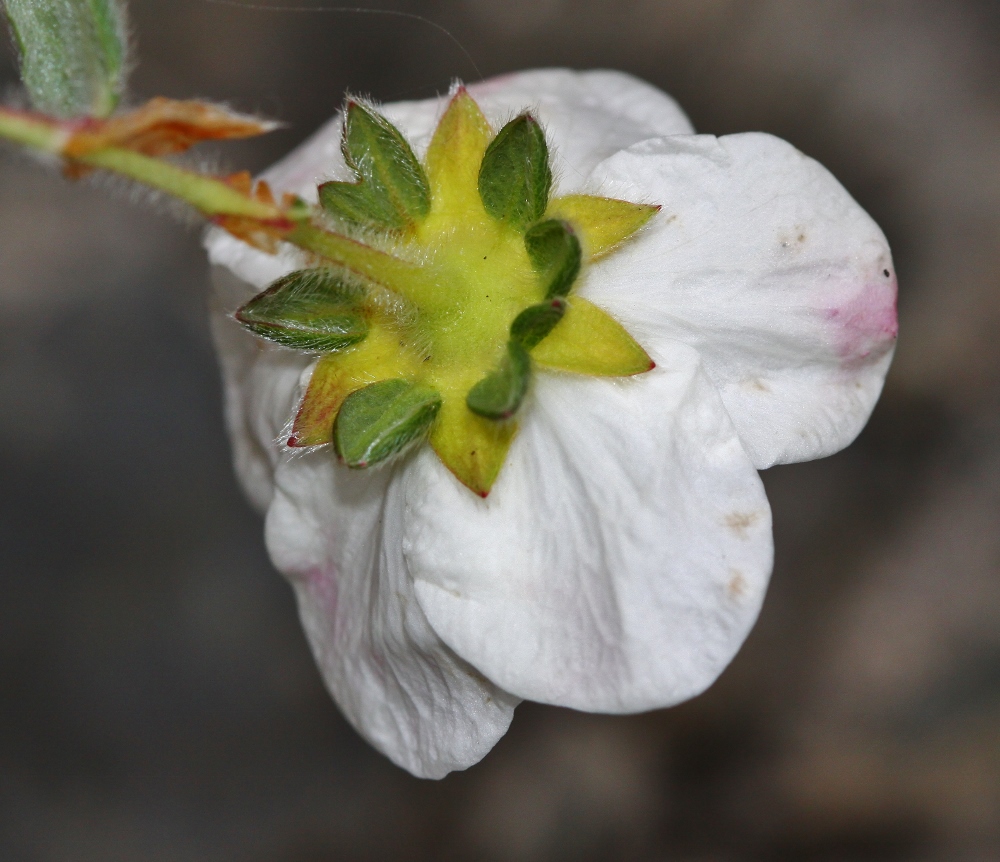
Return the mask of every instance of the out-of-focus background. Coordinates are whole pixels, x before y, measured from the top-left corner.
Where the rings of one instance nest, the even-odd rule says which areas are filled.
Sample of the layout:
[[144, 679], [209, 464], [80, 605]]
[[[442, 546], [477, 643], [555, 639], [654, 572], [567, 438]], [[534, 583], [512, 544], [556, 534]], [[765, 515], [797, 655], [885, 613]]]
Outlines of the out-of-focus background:
[[[281, 118], [287, 129], [207, 156], [231, 168], [263, 169], [335, 111], [346, 89], [391, 101], [446, 91], [450, 80], [537, 66], [614, 67], [640, 75], [678, 97], [701, 132], [774, 132], [825, 163], [882, 225], [896, 253], [902, 338], [883, 398], [861, 439], [838, 456], [764, 474], [774, 509], [777, 564], [763, 615], [743, 651], [711, 691], [678, 709], [631, 717], [601, 717], [524, 704], [509, 733], [481, 765], [437, 783], [413, 779], [371, 750], [347, 725], [323, 690], [297, 622], [290, 591], [265, 559], [260, 520], [241, 498], [231, 473], [205, 313], [207, 275], [198, 233], [113, 188], [69, 184], [8, 150], [0, 159], [0, 858], [14, 862], [325, 862], [333, 860], [623, 860], [843, 862], [1000, 860], [1000, 4], [987, 0], [794, 0], [444, 0], [377, 4], [427, 17], [455, 35], [409, 18], [348, 13], [266, 12], [193, 0], [132, 0], [138, 58], [133, 97], [201, 95]], [[14, 86], [13, 57], [5, 45], [0, 79]]]

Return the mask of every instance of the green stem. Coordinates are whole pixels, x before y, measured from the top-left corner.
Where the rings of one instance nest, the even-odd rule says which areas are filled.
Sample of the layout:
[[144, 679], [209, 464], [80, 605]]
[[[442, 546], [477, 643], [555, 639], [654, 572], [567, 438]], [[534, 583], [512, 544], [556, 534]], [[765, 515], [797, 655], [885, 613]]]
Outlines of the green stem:
[[281, 217], [280, 211], [272, 205], [248, 197], [220, 180], [200, 174], [165, 161], [126, 149], [108, 148], [81, 155], [74, 160], [80, 163], [109, 170], [165, 192], [190, 204], [208, 217], [228, 215], [271, 221]]
[[[90, 166], [109, 170], [165, 192], [190, 204], [208, 217], [228, 215], [271, 221], [281, 218], [282, 213], [272, 205], [252, 199], [219, 180], [131, 150], [111, 147], [74, 156], [73, 161]], [[63, 126], [30, 114], [0, 108], [0, 136], [33, 149], [60, 156], [72, 133]]]
[[0, 108], [0, 136], [29, 147], [51, 153], [58, 153], [68, 137], [67, 133], [57, 125], [41, 121], [27, 114]]

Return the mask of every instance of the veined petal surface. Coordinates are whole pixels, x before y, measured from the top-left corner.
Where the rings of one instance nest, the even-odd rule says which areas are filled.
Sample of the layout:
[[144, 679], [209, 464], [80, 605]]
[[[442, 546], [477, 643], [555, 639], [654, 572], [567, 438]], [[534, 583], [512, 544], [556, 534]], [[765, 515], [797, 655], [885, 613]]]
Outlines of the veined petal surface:
[[525, 698], [593, 711], [631, 712], [669, 705], [698, 694], [714, 680], [735, 654], [756, 618], [772, 565], [771, 517], [761, 482], [696, 354], [684, 345], [660, 345], [654, 371], [618, 382], [566, 375], [540, 375], [519, 436], [488, 499], [469, 494], [429, 452], [417, 456], [408, 478], [403, 548], [419, 601], [433, 627], [451, 647], [501, 687]]
[[827, 170], [785, 142], [768, 135], [753, 133], [723, 137], [693, 136], [649, 139], [611, 157], [595, 169], [593, 179], [620, 196], [647, 195], [664, 206], [643, 231], [605, 262], [594, 264], [579, 293], [612, 313], [644, 347], [677, 340], [697, 348], [757, 468], [821, 457], [847, 446], [864, 426], [881, 390], [896, 338], [896, 280], [888, 245], [880, 229]]
[[223, 373], [227, 424], [233, 444], [235, 469], [250, 500], [267, 515], [265, 538], [274, 564], [293, 584], [308, 641], [331, 694], [358, 732], [393, 761], [418, 776], [439, 777], [479, 761], [505, 733], [519, 699], [498, 688], [448, 648], [428, 624], [414, 596], [412, 582], [401, 556], [402, 496], [399, 489], [407, 470], [393, 468], [355, 472], [339, 465], [330, 448], [300, 454], [284, 451], [280, 442], [308, 376], [312, 358], [262, 341], [243, 329], [230, 314], [257, 290], [222, 267], [215, 267], [212, 325]]
[[301, 619], [325, 682], [345, 715], [364, 737], [400, 766], [421, 777], [438, 778], [479, 761], [506, 732], [519, 699], [499, 689], [447, 647], [430, 626], [415, 597], [402, 552], [404, 517], [403, 483], [393, 468], [362, 472], [348, 471], [323, 450], [284, 458], [275, 475], [276, 493], [267, 515], [265, 536], [274, 565], [290, 579], [297, 595]]

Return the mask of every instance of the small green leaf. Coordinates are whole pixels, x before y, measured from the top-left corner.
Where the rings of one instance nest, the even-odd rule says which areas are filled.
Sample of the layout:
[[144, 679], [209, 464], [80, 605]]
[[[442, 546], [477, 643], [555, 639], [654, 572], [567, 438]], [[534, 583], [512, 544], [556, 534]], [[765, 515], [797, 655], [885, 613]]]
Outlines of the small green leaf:
[[364, 339], [368, 332], [368, 322], [361, 310], [363, 294], [360, 289], [347, 284], [328, 269], [319, 268], [296, 271], [282, 278], [237, 310], [236, 319], [246, 328], [258, 335], [285, 346], [305, 351], [328, 352], [339, 351]]
[[524, 347], [516, 341], [510, 340], [507, 346], [507, 353], [496, 370], [489, 374], [472, 387], [466, 398], [466, 404], [473, 413], [488, 419], [501, 420], [510, 418], [517, 410], [526, 394], [530, 378], [531, 364], [530, 358]]
[[330, 181], [320, 185], [318, 189], [320, 204], [327, 213], [349, 223], [362, 226], [392, 230], [401, 230], [406, 227], [407, 221], [402, 218], [390, 199], [373, 192], [371, 184], [365, 182], [353, 183], [338, 181]]
[[344, 400], [334, 424], [333, 439], [336, 451], [349, 467], [362, 468], [372, 465], [400, 452], [409, 445], [426, 435], [440, 410], [443, 399], [436, 390], [401, 379], [391, 379], [372, 384], [351, 394]]
[[427, 177], [404, 137], [387, 119], [352, 101], [347, 107], [342, 143], [342, 149], [345, 159], [358, 178], [358, 183], [333, 181], [319, 186], [320, 203], [331, 215], [359, 225], [400, 231], [427, 216], [430, 208], [430, 195]]
[[481, 163], [478, 181], [480, 196], [487, 212], [494, 218], [522, 231], [531, 223], [542, 217], [546, 209], [552, 178], [544, 134], [538, 122], [529, 114], [523, 114], [506, 124], [489, 145]]
[[511, 339], [517, 342], [526, 350], [530, 350], [545, 338], [562, 318], [566, 309], [566, 301], [560, 297], [555, 297], [543, 303], [528, 307], [517, 316], [511, 325], [510, 330]]
[[127, 37], [123, 4], [116, 0], [49, 0], [4, 0], [3, 4], [20, 57], [21, 75], [35, 109], [66, 118], [85, 116], [104, 118], [112, 112], [123, 92], [126, 63]]
[[582, 254], [579, 241], [568, 222], [553, 219], [537, 223], [528, 230], [525, 236], [525, 244], [528, 255], [535, 270], [542, 278], [546, 288], [546, 297], [567, 296], [580, 270]]

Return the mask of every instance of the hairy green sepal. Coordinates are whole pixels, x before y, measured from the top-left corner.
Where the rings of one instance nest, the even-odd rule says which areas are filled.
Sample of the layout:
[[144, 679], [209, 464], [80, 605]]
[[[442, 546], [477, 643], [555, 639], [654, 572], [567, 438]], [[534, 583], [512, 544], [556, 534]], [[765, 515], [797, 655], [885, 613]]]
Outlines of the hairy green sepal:
[[34, 107], [39, 110], [63, 118], [86, 116], [104, 118], [113, 111], [123, 93], [126, 65], [127, 38], [123, 5], [117, 0], [4, 0], [4, 8], [20, 57], [21, 75]]
[[333, 440], [337, 453], [349, 467], [362, 468], [375, 464], [398, 453], [427, 434], [441, 407], [442, 399], [438, 392], [432, 388], [400, 379], [391, 379], [372, 384], [349, 395], [344, 401], [334, 423]]
[[530, 224], [542, 217], [547, 206], [552, 179], [544, 133], [537, 121], [529, 114], [522, 114], [505, 125], [488, 146], [481, 163], [478, 181], [480, 197], [487, 212], [494, 218], [522, 231]]
[[330, 352], [342, 350], [364, 339], [370, 327], [361, 307], [364, 297], [362, 289], [346, 283], [329, 269], [319, 268], [296, 271], [280, 279], [239, 309], [234, 316], [244, 327], [258, 335], [285, 346], [305, 351]]
[[580, 243], [570, 225], [564, 221], [552, 219], [534, 224], [525, 234], [525, 246], [533, 267], [545, 284], [547, 298], [566, 296], [569, 292], [580, 271], [582, 256]]
[[511, 418], [519, 407], [527, 391], [530, 379], [531, 361], [526, 349], [519, 343], [513, 339], [508, 342], [506, 354], [497, 368], [472, 387], [466, 398], [466, 404], [472, 412], [487, 419], [502, 420]]
[[552, 330], [565, 314], [566, 306], [565, 300], [560, 297], [555, 297], [543, 303], [528, 307], [517, 316], [511, 325], [510, 332], [511, 339], [521, 345], [525, 350], [529, 350], [542, 341]]
[[342, 149], [345, 159], [358, 178], [356, 183], [333, 181], [319, 186], [320, 202], [326, 211], [335, 217], [365, 227], [399, 231], [411, 226], [426, 217], [430, 208], [430, 192], [426, 174], [404, 137], [387, 119], [352, 101], [347, 107], [342, 143]]

